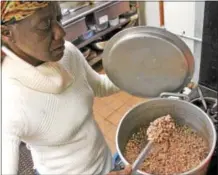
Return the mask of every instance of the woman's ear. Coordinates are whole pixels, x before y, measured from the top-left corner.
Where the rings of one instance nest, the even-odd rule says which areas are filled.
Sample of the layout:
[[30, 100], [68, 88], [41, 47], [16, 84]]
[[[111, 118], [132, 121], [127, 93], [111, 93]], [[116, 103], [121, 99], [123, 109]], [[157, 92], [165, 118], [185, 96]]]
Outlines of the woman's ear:
[[3, 42], [8, 43], [12, 43], [10, 42], [14, 43], [15, 41], [13, 37], [12, 31], [11, 31], [10, 27], [5, 25], [1, 25], [1, 34]]

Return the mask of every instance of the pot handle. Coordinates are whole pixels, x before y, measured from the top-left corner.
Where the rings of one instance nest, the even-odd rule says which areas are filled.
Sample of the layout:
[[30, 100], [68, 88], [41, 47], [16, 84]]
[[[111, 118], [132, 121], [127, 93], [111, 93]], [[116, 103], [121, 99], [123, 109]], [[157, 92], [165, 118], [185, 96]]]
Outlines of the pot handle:
[[160, 94], [160, 97], [163, 98], [172, 97], [176, 97], [183, 100], [188, 101], [190, 101], [190, 99], [187, 95], [183, 94], [173, 93], [164, 92]]

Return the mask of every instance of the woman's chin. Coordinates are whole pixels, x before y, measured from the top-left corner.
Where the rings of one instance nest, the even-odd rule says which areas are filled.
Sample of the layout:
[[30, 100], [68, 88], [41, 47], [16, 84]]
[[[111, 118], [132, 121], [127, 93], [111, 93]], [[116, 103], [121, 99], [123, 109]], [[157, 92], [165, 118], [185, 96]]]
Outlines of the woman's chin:
[[55, 62], [61, 60], [64, 54], [64, 52], [59, 52], [61, 53], [53, 54], [51, 59], [49, 60]]

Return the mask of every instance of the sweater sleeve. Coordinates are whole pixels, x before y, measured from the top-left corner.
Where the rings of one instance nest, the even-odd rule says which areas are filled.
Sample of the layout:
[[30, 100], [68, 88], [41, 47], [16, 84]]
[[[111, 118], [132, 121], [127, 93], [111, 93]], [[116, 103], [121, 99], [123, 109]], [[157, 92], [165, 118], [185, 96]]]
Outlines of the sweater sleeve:
[[94, 70], [92, 68], [84, 58], [83, 56], [83, 63], [85, 68], [88, 81], [94, 92], [95, 96], [99, 97], [103, 97], [111, 95], [115, 93], [119, 92], [119, 88], [114, 85], [107, 76], [108, 75], [103, 74], [99, 74]]
[[85, 59], [85, 58], [79, 50], [75, 47], [74, 49], [76, 53], [76, 54], [79, 58], [80, 61], [81, 59], [81, 64], [82, 64], [85, 70], [87, 79], [89, 84], [93, 90], [95, 95], [95, 96], [99, 97], [103, 97], [111, 95], [115, 93], [119, 92], [119, 88], [114, 85], [107, 76], [108, 75], [99, 74], [94, 70], [92, 68]]
[[21, 141], [20, 138], [24, 135], [26, 128], [24, 122], [22, 118], [22, 113], [21, 108], [18, 108], [19, 104], [16, 104], [8, 103], [8, 101], [4, 101], [2, 104], [2, 174], [6, 174], [4, 175], [11, 174], [17, 174], [18, 172], [19, 152], [19, 146]]

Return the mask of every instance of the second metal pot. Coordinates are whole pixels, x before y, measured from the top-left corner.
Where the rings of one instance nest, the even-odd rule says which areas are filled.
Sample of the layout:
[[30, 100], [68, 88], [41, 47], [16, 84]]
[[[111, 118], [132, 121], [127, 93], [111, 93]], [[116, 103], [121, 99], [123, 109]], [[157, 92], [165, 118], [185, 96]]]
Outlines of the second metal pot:
[[[206, 113], [199, 108], [189, 102], [182, 100], [172, 99], [156, 98], [158, 99], [153, 99], [146, 102], [141, 103], [134, 107], [129, 111], [126, 114], [121, 121], [118, 127], [116, 137], [116, 147], [119, 155], [122, 161], [126, 166], [130, 163], [124, 158], [124, 150], [127, 143], [130, 137], [140, 126], [145, 125], [149, 126], [150, 122], [161, 116], [169, 114], [175, 119], [177, 123], [181, 124], [185, 124], [193, 128], [203, 136], [208, 141], [210, 150], [208, 156], [198, 166], [191, 170], [187, 172], [179, 174], [177, 175], [205, 175], [213, 153], [215, 148], [216, 140], [217, 138], [215, 128], [211, 120]], [[150, 174], [138, 170], [137, 173], [144, 175], [150, 175]]]

